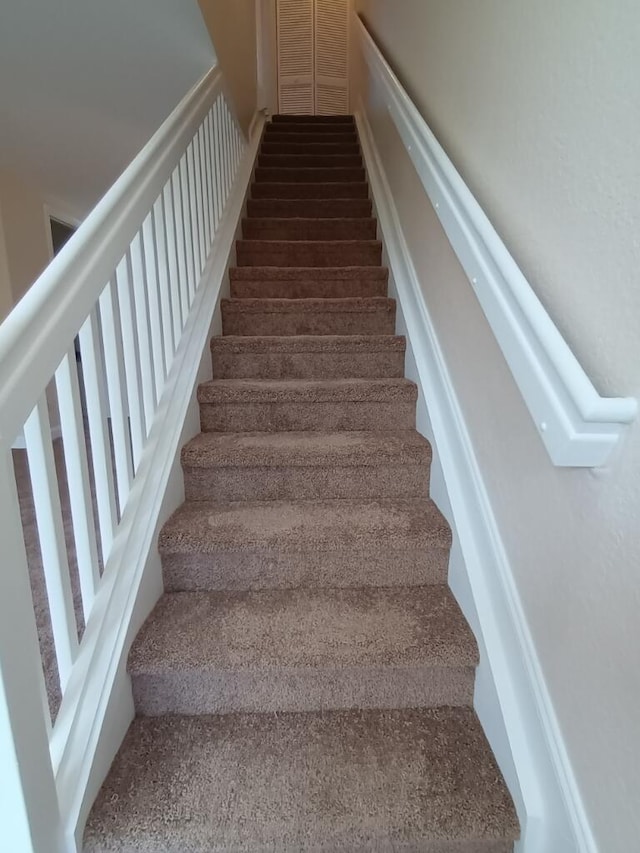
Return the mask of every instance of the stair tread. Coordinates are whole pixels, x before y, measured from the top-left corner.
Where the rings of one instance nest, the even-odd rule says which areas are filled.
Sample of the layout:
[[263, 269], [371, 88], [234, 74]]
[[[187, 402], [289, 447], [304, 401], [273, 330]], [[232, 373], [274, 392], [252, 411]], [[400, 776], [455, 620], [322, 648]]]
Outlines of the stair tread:
[[449, 548], [452, 535], [446, 521], [431, 500], [399, 499], [357, 500], [345, 499], [331, 500], [238, 502], [223, 504], [208, 501], [188, 502], [182, 505], [163, 526], [159, 539], [160, 551], [166, 553], [204, 553], [222, 550], [240, 550], [256, 548], [292, 553], [341, 551], [358, 547], [379, 549], [382, 543], [388, 548], [429, 547]]
[[241, 353], [289, 353], [293, 352], [321, 353], [332, 352], [347, 353], [400, 351], [405, 352], [406, 342], [404, 336], [386, 335], [301, 335], [279, 336], [235, 336], [230, 335], [211, 338], [211, 351]]
[[189, 467], [277, 467], [285, 465], [289, 467], [366, 466], [417, 464], [428, 464], [431, 459], [430, 443], [414, 430], [400, 430], [396, 432], [353, 431], [337, 432], [284, 432], [200, 433], [185, 445], [182, 451], [182, 464]]
[[225, 379], [208, 380], [198, 386], [198, 400], [202, 403], [229, 402], [278, 402], [367, 401], [417, 398], [417, 387], [413, 382], [405, 378], [388, 378], [372, 379], [361, 379], [306, 380]]
[[369, 187], [366, 180], [359, 181], [339, 182], [323, 182], [307, 183], [303, 182], [289, 183], [284, 183], [276, 181], [265, 181], [251, 184], [251, 198], [263, 198], [287, 199], [292, 198], [304, 199], [311, 198], [338, 198], [342, 199], [359, 198], [368, 198]]
[[[519, 834], [517, 818], [499, 770], [472, 709], [440, 708], [419, 710], [351, 711], [139, 718], [133, 722], [90, 815], [85, 835], [85, 853], [112, 853], [125, 850], [203, 853], [213, 851], [279, 850], [288, 853], [303, 850], [389, 850], [404, 847], [439, 853], [468, 850], [478, 853], [506, 853]], [[486, 846], [460, 847], [458, 843], [486, 842]]]
[[284, 267], [262, 266], [236, 266], [229, 269], [230, 281], [288, 280], [295, 281], [302, 279], [309, 280], [343, 280], [357, 278], [387, 281], [388, 277], [388, 271], [387, 267], [361, 266], [319, 267], [298, 267], [290, 266]]
[[251, 297], [247, 298], [225, 298], [220, 301], [226, 312], [255, 313], [298, 313], [302, 312], [315, 313], [364, 313], [395, 309], [395, 300], [388, 297], [365, 297], [309, 298], [260, 298]]
[[194, 592], [170, 593], [163, 596], [133, 643], [127, 668], [131, 674], [167, 672], [184, 669], [200, 669], [380, 666], [427, 664], [444, 667], [477, 665], [478, 655], [475, 640], [452, 594], [444, 584], [427, 587], [393, 588], [260, 590], [247, 592]]

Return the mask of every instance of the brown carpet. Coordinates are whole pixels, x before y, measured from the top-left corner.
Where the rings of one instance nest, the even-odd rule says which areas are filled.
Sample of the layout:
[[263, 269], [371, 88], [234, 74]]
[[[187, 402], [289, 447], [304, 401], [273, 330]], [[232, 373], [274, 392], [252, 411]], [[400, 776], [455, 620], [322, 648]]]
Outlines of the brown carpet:
[[446, 583], [451, 532], [428, 493], [431, 448], [415, 429], [416, 385], [403, 378], [405, 342], [395, 334], [395, 302], [386, 297], [386, 279], [354, 123], [350, 117], [274, 117], [265, 134], [231, 280], [231, 297], [222, 302], [223, 336], [212, 341], [213, 379], [199, 387], [202, 432], [182, 449], [186, 502], [160, 531], [165, 593], [134, 643], [128, 661], [138, 715], [92, 810], [84, 839], [87, 853], [204, 853], [208, 851], [426, 851], [430, 853], [509, 853], [520, 832], [512, 803], [472, 708], [476, 643]]

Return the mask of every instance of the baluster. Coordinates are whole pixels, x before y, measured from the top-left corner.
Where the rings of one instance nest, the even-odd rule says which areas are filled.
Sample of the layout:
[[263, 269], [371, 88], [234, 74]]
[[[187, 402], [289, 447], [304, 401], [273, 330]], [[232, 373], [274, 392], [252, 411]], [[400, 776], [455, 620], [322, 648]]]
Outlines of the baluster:
[[219, 97], [216, 103], [216, 112], [217, 112], [215, 125], [216, 135], [217, 171], [219, 188], [220, 210], [220, 217], [223, 217], [226, 202], [225, 183], [225, 163], [223, 139], [221, 97]]
[[228, 111], [226, 101], [222, 100], [222, 134], [224, 157], [224, 166], [225, 206], [229, 197], [231, 185], [231, 157], [228, 130]]
[[48, 600], [53, 638], [61, 690], [64, 693], [78, 649], [78, 639], [60, 499], [46, 395], [43, 395], [25, 423], [24, 432], [40, 547]]
[[217, 100], [213, 106], [210, 115], [211, 145], [211, 150], [212, 158], [211, 163], [213, 188], [214, 194], [214, 222], [216, 233], [222, 214], [222, 199], [220, 177], [221, 173], [219, 139], [217, 113]]
[[155, 242], [157, 257], [157, 264], [158, 286], [160, 297], [164, 346], [164, 356], [167, 374], [170, 369], [175, 351], [176, 345], [174, 334], [175, 329], [174, 324], [171, 280], [169, 276], [169, 261], [167, 249], [166, 222], [166, 216], [164, 204], [164, 196], [162, 192], [155, 201], [152, 212], [153, 234]]
[[119, 511], [121, 518], [128, 497], [133, 477], [126, 385], [123, 369], [123, 352], [120, 328], [119, 309], [115, 277], [106, 286], [99, 298], [99, 305], [106, 375], [114, 458], [116, 471], [116, 481]]
[[164, 224], [166, 231], [166, 245], [168, 261], [168, 275], [172, 309], [173, 325], [174, 349], [177, 350], [181, 338], [181, 334], [184, 323], [183, 316], [183, 309], [181, 297], [181, 281], [178, 263], [178, 246], [174, 212], [174, 203], [172, 180], [171, 178], [163, 189]]
[[130, 255], [128, 251], [118, 265], [115, 274], [118, 295], [126, 385], [134, 472], [137, 470], [144, 447], [147, 430], [145, 419], [140, 361], [136, 321], [136, 314], [133, 296], [133, 280]]
[[213, 239], [213, 229], [211, 217], [211, 200], [209, 191], [209, 187], [207, 167], [207, 126], [206, 116], [198, 131], [199, 139], [200, 163], [200, 171], [202, 191], [202, 198], [206, 245], [206, 252], [207, 258], [209, 253]]
[[208, 254], [208, 246], [205, 231], [205, 208], [202, 179], [200, 139], [199, 131], [197, 131], [192, 140], [193, 149], [194, 171], [194, 190], [195, 206], [197, 217], [198, 239], [200, 251], [200, 276], [205, 265]]
[[187, 152], [182, 157], [179, 164], [180, 182], [180, 187], [182, 206], [182, 226], [184, 230], [184, 238], [187, 263], [188, 301], [188, 305], [190, 309], [195, 291], [196, 279], [196, 264], [193, 237], [193, 231], [190, 210], [189, 185], [187, 158]]
[[193, 286], [193, 293], [197, 288], [199, 283], [203, 265], [198, 222], [196, 187], [195, 162], [194, 139], [192, 139], [186, 151], [188, 183], [188, 195], [190, 208], [191, 226], [191, 239], [193, 246], [193, 254], [195, 266], [195, 278]]
[[60, 817], [49, 747], [51, 724], [45, 689], [43, 669], [38, 640], [11, 450], [5, 449], [0, 455], [0, 522], [2, 526], [2, 552], [3, 570], [0, 574], [0, 757], [1, 794], [0, 799], [0, 822], [4, 841], [11, 839], [9, 851], [59, 851], [63, 849]]
[[165, 360], [165, 354], [164, 335], [158, 287], [158, 267], [152, 215], [150, 212], [145, 218], [140, 232], [143, 250], [146, 287], [155, 382], [156, 400], [159, 401], [162, 395], [167, 371]]
[[106, 565], [110, 551], [117, 522], [110, 444], [108, 430], [108, 416], [104, 396], [104, 377], [98, 325], [96, 313], [94, 309], [81, 328], [79, 333], [81, 354], [81, 358], [94, 476], [103, 564]]
[[55, 375], [68, 486], [79, 579], [85, 624], [88, 620], [99, 582], [99, 567], [92, 498], [85, 438], [84, 419], [82, 410], [75, 350], [73, 345], [63, 359]]
[[215, 167], [213, 149], [212, 110], [209, 111], [205, 119], [206, 135], [206, 163], [207, 167], [206, 172], [210, 203], [211, 231], [211, 239], [213, 244], [216, 234], [218, 221], [217, 210], [217, 201], [215, 185]]
[[182, 328], [186, 325], [189, 313], [189, 276], [186, 249], [186, 230], [184, 220], [184, 206], [182, 200], [182, 183], [180, 173], [180, 166], [177, 166], [171, 178], [173, 206], [172, 210], [174, 219], [177, 251], [178, 269], [179, 276], [178, 280], [181, 306]]
[[143, 400], [145, 416], [146, 436], [149, 433], [154, 416], [157, 402], [153, 352], [149, 322], [149, 315], [144, 251], [140, 230], [135, 236], [130, 247], [132, 283], [132, 292], [134, 300], [134, 314], [136, 321]]

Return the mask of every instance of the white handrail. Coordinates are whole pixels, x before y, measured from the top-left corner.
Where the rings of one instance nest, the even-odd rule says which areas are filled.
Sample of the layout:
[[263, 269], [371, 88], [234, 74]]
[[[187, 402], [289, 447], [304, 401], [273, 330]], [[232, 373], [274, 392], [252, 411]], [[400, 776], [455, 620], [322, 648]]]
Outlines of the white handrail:
[[[0, 577], [0, 749], [3, 756], [15, 754], [17, 763], [0, 762], [0, 823], [8, 827], [10, 849], [51, 853], [73, 850], [93, 754], [88, 752], [88, 736], [97, 751], [99, 724], [118, 670], [113, 664], [123, 652], [137, 590], [155, 542], [154, 531], [195, 384], [258, 143], [247, 144], [225, 93], [220, 71], [214, 67], [192, 88], [0, 327], [0, 534], [4, 556]], [[37, 642], [49, 632], [57, 666], [58, 695], [51, 691], [57, 676]], [[13, 455], [14, 438], [22, 431], [28, 463]], [[67, 532], [72, 532], [77, 573], [72, 575]], [[20, 517], [25, 506], [29, 523], [26, 546]], [[60, 416], [60, 429], [51, 430], [50, 412]], [[35, 584], [36, 608], [29, 594], [30, 582]], [[22, 474], [15, 477], [15, 458]]]
[[489, 220], [392, 70], [359, 17], [355, 16], [354, 27], [368, 67], [381, 87], [387, 108], [425, 189], [470, 281], [553, 462], [557, 465], [590, 467], [604, 464], [623, 431], [623, 426], [634, 420], [638, 412], [637, 400], [629, 397], [604, 397], [599, 394], [550, 317]]

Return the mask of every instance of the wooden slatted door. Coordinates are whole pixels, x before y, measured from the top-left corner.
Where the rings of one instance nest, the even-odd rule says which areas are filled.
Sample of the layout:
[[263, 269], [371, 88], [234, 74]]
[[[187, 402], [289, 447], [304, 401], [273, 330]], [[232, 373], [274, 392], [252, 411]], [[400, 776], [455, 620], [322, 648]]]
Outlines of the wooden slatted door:
[[348, 0], [315, 0], [314, 28], [315, 36], [314, 63], [314, 85], [315, 113], [322, 115], [347, 114], [348, 110], [348, 38], [349, 6]]
[[350, 0], [277, 0], [278, 103], [280, 113], [291, 114], [348, 114], [348, 37]]
[[313, 0], [278, 0], [277, 7], [278, 98], [279, 112], [286, 114], [310, 114], [314, 112], [313, 70], [314, 41], [313, 36]]

